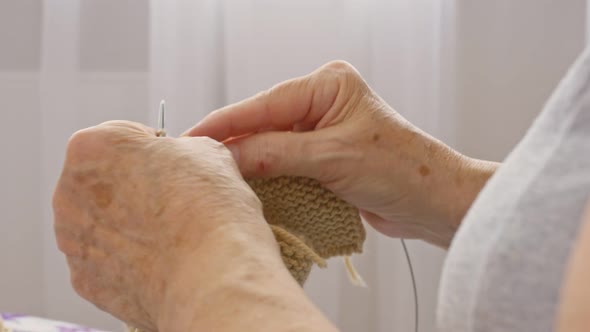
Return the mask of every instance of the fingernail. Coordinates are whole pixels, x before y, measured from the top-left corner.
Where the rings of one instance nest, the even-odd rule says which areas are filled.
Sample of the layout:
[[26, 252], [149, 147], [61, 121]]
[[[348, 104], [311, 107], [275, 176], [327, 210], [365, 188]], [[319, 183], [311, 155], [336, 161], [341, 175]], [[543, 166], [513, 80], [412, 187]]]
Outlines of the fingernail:
[[235, 161], [238, 162], [239, 160], [239, 148], [237, 144], [227, 144], [226, 146], [230, 151], [232, 154]]

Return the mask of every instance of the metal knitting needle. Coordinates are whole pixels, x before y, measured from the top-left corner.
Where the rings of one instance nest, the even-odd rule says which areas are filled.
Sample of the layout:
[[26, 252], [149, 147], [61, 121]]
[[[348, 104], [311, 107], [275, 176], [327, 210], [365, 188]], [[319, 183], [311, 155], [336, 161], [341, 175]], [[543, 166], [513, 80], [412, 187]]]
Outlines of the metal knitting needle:
[[165, 100], [161, 100], [159, 108], [158, 117], [158, 127], [156, 132], [156, 136], [159, 137], [166, 137], [165, 124]]

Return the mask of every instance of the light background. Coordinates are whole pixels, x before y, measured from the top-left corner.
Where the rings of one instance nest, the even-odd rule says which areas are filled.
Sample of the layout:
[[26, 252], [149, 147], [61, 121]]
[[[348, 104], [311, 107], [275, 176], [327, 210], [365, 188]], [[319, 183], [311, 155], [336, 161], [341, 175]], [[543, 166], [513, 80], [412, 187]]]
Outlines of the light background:
[[[0, 212], [0, 311], [26, 313], [72, 321], [111, 330], [121, 330], [121, 324], [78, 298], [70, 288], [65, 260], [56, 249], [52, 228], [51, 194], [62, 164], [67, 138], [78, 129], [113, 119], [127, 119], [154, 125], [158, 100], [167, 98], [169, 131], [176, 135], [217, 107], [239, 100], [286, 79], [308, 73], [329, 60], [343, 59], [353, 63], [381, 96], [408, 119], [468, 155], [500, 161], [518, 141], [585, 42], [586, 8], [585, 0], [456, 1], [422, 0], [310, 0], [287, 1], [267, 0], [151, 0], [0, 0], [0, 110], [4, 137], [0, 142]], [[306, 286], [307, 293], [343, 331], [410, 331], [413, 325], [413, 306], [410, 280], [399, 242], [370, 232], [364, 254], [353, 259], [370, 288], [360, 289], [350, 286], [341, 262], [330, 261], [328, 270], [315, 270]], [[444, 258], [444, 251], [412, 240], [409, 245], [416, 269], [420, 300], [421, 332], [433, 332], [438, 281]]]

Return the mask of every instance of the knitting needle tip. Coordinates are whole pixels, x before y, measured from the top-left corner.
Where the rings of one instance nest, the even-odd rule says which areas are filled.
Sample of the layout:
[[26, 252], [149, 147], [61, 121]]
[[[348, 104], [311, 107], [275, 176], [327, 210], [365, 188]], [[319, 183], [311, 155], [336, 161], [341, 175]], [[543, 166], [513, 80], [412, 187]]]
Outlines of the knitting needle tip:
[[158, 121], [157, 136], [161, 137], [165, 137], [166, 136], [165, 127], [165, 100], [161, 100], [159, 108], [158, 117]]

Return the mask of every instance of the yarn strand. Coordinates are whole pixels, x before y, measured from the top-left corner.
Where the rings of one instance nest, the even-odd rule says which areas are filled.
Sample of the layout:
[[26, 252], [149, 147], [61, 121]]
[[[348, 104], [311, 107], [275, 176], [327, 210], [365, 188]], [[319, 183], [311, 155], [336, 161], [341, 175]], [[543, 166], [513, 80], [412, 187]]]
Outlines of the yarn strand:
[[344, 261], [348, 276], [351, 283], [356, 286], [363, 287], [367, 287], [367, 285], [361, 276], [357, 271], [354, 266], [351, 260], [350, 256], [344, 256]]
[[286, 230], [278, 226], [274, 225], [270, 225], [273, 232], [277, 237], [289, 242], [289, 243], [297, 248], [300, 252], [304, 253], [307, 257], [311, 258], [314, 263], [323, 268], [327, 266], [325, 260], [321, 257], [311, 248], [304, 242], [296, 236], [292, 234]]

